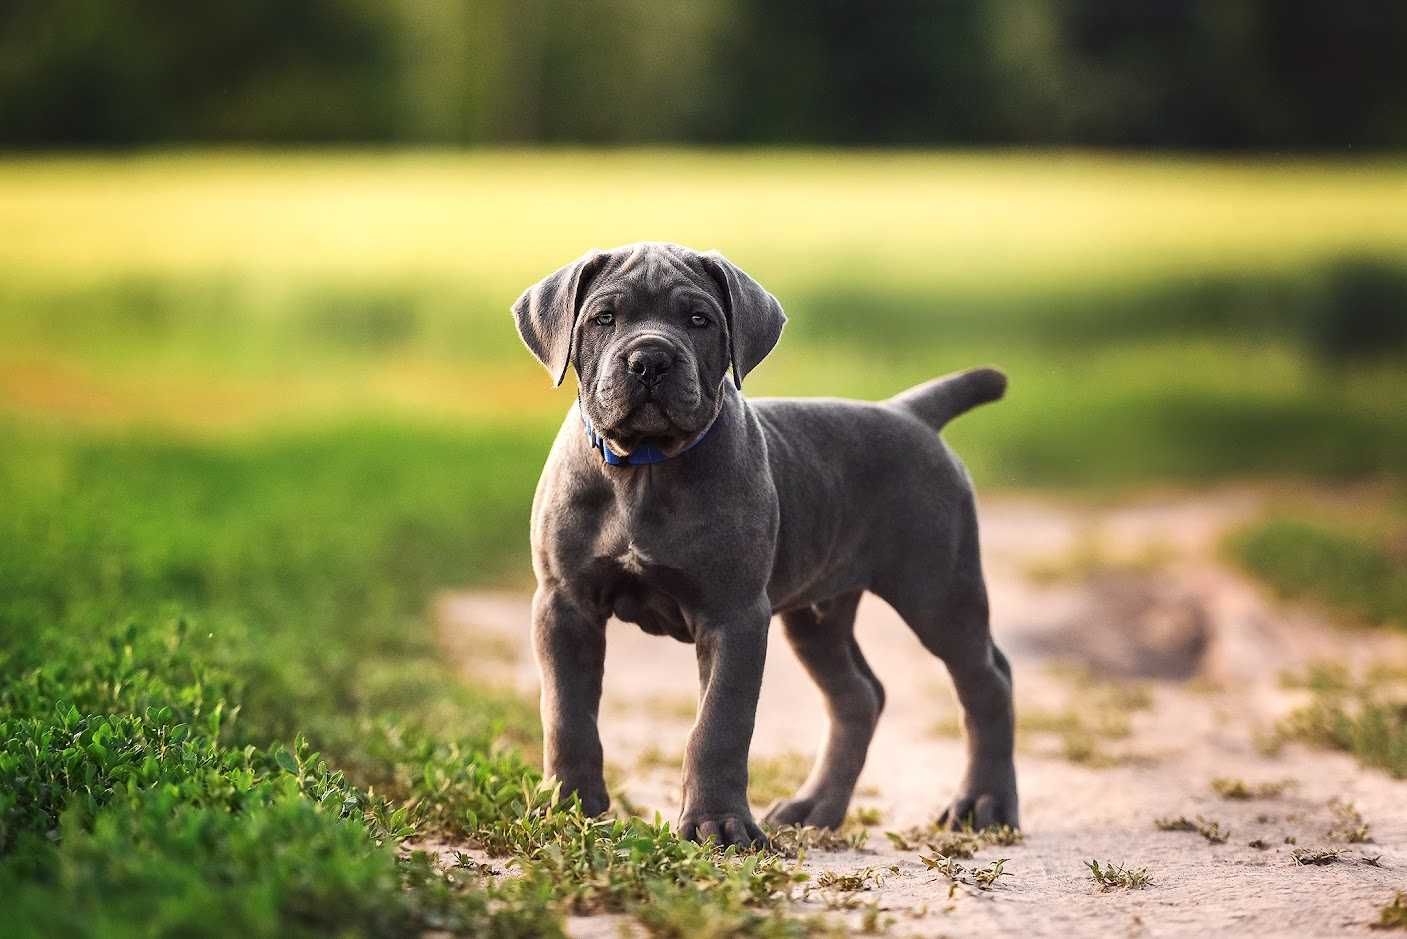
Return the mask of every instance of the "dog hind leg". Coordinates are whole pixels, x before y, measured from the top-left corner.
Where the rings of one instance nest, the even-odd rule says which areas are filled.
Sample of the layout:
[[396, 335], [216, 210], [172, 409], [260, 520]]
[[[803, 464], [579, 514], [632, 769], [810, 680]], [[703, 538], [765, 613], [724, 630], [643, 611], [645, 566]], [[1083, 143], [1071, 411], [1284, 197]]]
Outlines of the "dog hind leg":
[[971, 542], [946, 583], [937, 575], [938, 561], [917, 553], [904, 570], [874, 588], [898, 612], [928, 650], [944, 662], [953, 681], [962, 712], [968, 766], [956, 796], [939, 819], [950, 828], [1019, 825], [1019, 810], [1014, 761], [1014, 712], [1010, 664], [991, 638], [987, 597], [975, 542], [975, 520], [969, 534]]
[[836, 829], [844, 819], [884, 702], [884, 691], [866, 662], [852, 631], [861, 591], [831, 599], [818, 606], [782, 614], [786, 636], [805, 669], [824, 694], [829, 723], [825, 741], [808, 778], [793, 797], [774, 804], [765, 819], [773, 824], [796, 824]]

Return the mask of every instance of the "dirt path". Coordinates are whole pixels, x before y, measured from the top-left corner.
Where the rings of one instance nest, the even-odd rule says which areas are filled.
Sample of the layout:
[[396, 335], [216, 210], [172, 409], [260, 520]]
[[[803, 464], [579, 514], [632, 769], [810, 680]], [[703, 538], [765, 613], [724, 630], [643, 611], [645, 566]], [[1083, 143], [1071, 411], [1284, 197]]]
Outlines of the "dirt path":
[[[1314, 660], [1407, 662], [1403, 637], [1330, 628], [1305, 611], [1276, 608], [1248, 583], [1211, 561], [1219, 532], [1259, 508], [1256, 494], [1234, 492], [1098, 509], [1023, 500], [992, 501], [984, 506], [982, 527], [996, 638], [1014, 664], [1022, 742], [1018, 758], [1025, 843], [982, 850], [967, 867], [1004, 857], [1009, 875], [988, 892], [961, 885], [950, 898], [950, 879], [922, 864], [916, 849], [898, 850], [882, 832], [927, 823], [952, 792], [962, 767], [962, 742], [952, 733], [956, 713], [945, 672], [887, 606], [868, 596], [860, 610], [858, 637], [890, 700], [871, 750], [856, 805], [878, 810], [867, 849], [808, 853], [804, 865], [813, 874], [879, 869], [883, 883], [852, 896], [894, 920], [890, 934], [1151, 935], [1360, 935], [1395, 889], [1407, 889], [1407, 784], [1359, 767], [1347, 756], [1289, 746], [1270, 756], [1257, 747], [1258, 736], [1296, 702], [1277, 680], [1282, 672]], [[678, 755], [693, 717], [695, 669], [691, 647], [611, 623], [601, 727], [614, 789], [641, 811], [678, 814]], [[800, 780], [824, 726], [819, 696], [774, 629], [753, 748], [755, 809]], [[528, 600], [519, 594], [447, 595], [441, 607], [444, 643], [472, 678], [536, 692], [536, 674], [528, 644]], [[1084, 863], [1091, 859], [1147, 868], [1155, 883], [1145, 890], [1100, 892], [1092, 883]], [[1371, 826], [1373, 844], [1346, 844], [1327, 835], [1338, 822], [1331, 800], [1350, 800]], [[1274, 798], [1227, 800], [1210, 789], [1213, 777], [1291, 784]], [[1159, 831], [1154, 818], [1202, 816], [1231, 832], [1227, 842], [1214, 845], [1195, 832]], [[1288, 837], [1299, 845], [1346, 848], [1345, 861], [1324, 866], [1297, 866]], [[616, 935], [620, 922], [599, 916], [571, 923], [578, 935]], [[812, 912], [826, 909], [823, 890], [799, 905]], [[1082, 679], [1081, 670], [1121, 683]]]

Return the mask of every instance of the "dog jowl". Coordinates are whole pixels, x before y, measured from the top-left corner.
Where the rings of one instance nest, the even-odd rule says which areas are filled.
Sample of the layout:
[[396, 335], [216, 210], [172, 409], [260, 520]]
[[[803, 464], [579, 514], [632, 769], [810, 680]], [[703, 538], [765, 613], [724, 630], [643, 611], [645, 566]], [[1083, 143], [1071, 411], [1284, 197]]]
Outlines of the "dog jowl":
[[977, 369], [936, 379], [881, 402], [743, 397], [743, 379], [775, 347], [787, 319], [775, 297], [722, 256], [660, 242], [589, 253], [528, 289], [513, 307], [519, 334], [557, 384], [575, 369], [580, 391], [553, 444], [537, 490], [532, 514], [534, 644], [541, 675], [546, 769], [593, 814], [608, 808], [598, 723], [607, 620], [611, 616], [695, 645], [701, 682], [699, 712], [685, 751], [681, 834], [745, 847], [766, 842], [747, 802], [747, 764], [770, 624], [776, 614], [794, 651], [825, 697], [829, 730], [814, 769], [800, 791], [770, 808], [767, 821], [834, 827], [843, 820], [884, 702], [884, 691], [852, 634], [858, 601], [867, 589], [888, 602], [948, 669], [964, 712], [968, 755], [965, 775], [943, 816], [949, 825], [1018, 824], [1010, 667], [991, 639], [972, 487], [963, 465], [936, 433], [949, 419], [1004, 394], [1005, 378], [993, 369]]

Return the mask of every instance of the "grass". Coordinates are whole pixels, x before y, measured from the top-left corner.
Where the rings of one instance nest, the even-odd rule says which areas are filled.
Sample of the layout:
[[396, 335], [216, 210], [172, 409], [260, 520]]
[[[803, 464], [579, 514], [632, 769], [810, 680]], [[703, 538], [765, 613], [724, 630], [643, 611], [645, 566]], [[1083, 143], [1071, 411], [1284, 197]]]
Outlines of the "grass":
[[1330, 802], [1330, 808], [1335, 817], [1335, 824], [1326, 834], [1331, 840], [1340, 840], [1352, 844], [1370, 843], [1374, 840], [1371, 835], [1371, 827], [1353, 803], [1336, 799]]
[[1274, 734], [1280, 740], [1291, 740], [1350, 753], [1364, 765], [1381, 769], [1396, 778], [1407, 778], [1407, 703], [1398, 672], [1379, 671], [1354, 679], [1343, 668], [1321, 667], [1310, 670], [1307, 677], [1291, 679], [1292, 683], [1305, 686], [1309, 700], [1294, 710], [1278, 724]]
[[1211, 779], [1210, 786], [1215, 793], [1223, 799], [1241, 801], [1277, 798], [1294, 785], [1296, 781], [1288, 779], [1255, 783], [1248, 783], [1242, 779], [1231, 777], [1219, 777]]
[[1155, 884], [1146, 868], [1133, 868], [1107, 861], [1102, 866], [1098, 860], [1092, 859], [1085, 862], [1093, 882], [1103, 891], [1115, 889], [1141, 889]]
[[830, 889], [846, 892], [868, 891], [882, 886], [885, 874], [892, 872], [891, 868], [882, 868], [870, 866], [852, 872], [824, 871], [817, 875], [815, 886], [821, 889]]
[[810, 850], [867, 852], [869, 831], [848, 818], [839, 829], [828, 829], [811, 826], [787, 825], [767, 829], [774, 850], [785, 857], [803, 859]]
[[958, 863], [955, 858], [938, 854], [931, 856], [920, 854], [919, 859], [925, 866], [927, 870], [935, 871], [949, 879], [951, 886], [950, 897], [959, 885], [975, 886], [979, 891], [987, 891], [993, 889], [1002, 877], [1010, 877], [1015, 876], [1004, 868], [1009, 859], [1000, 858], [983, 865], [967, 866]]
[[927, 825], [914, 826], [898, 831], [885, 831], [886, 838], [900, 851], [914, 850], [922, 846], [931, 853], [948, 857], [971, 859], [978, 851], [990, 846], [1014, 846], [1024, 842], [1023, 832], [1006, 825], [998, 825], [979, 830], [967, 828], [952, 832], [935, 820]]
[[552, 932], [551, 915], [540, 901], [491, 912], [486, 891], [459, 894], [397, 859], [394, 845], [416, 832], [468, 832], [517, 809], [502, 787], [532, 775], [532, 768], [498, 743], [533, 740], [532, 715], [518, 702], [464, 689], [441, 667], [420, 611], [430, 586], [487, 549], [482, 527], [460, 523], [477, 495], [489, 517], [505, 489], [489, 454], [439, 435], [366, 427], [238, 447], [200, 447], [142, 439], [80, 440], [7, 428], [0, 458], [0, 638], [0, 883], [21, 935], [127, 934], [316, 935], [353, 929], [369, 935], [399, 934], [443, 921], [462, 931]]
[[1316, 601], [1359, 621], [1407, 627], [1407, 566], [1405, 560], [1407, 525], [1400, 507], [1389, 505], [1374, 519], [1278, 515], [1252, 525], [1232, 537], [1227, 545], [1235, 560], [1286, 597]]
[[1407, 930], [1407, 891], [1399, 891], [1394, 894], [1394, 899], [1380, 909], [1378, 920], [1370, 924], [1370, 928], [1381, 930]]
[[[533, 767], [535, 720], [524, 702], [462, 687], [439, 658], [423, 608], [436, 585], [493, 575], [499, 531], [518, 527], [516, 487], [531, 484], [500, 469], [516, 438], [360, 426], [250, 443], [174, 443], [146, 438], [90, 439], [8, 428], [1, 470], [0, 531], [0, 884], [16, 935], [396, 935], [432, 929], [475, 935], [554, 935], [566, 910], [637, 912], [659, 930], [696, 915], [694, 892], [707, 889], [713, 920], [764, 934], [794, 934], [776, 911], [794, 876], [778, 855], [741, 857], [679, 842], [665, 824], [584, 817], [556, 800]], [[519, 876], [500, 882], [397, 854], [397, 846], [410, 836], [454, 837], [512, 857]]]
[[1157, 829], [1163, 831], [1177, 831], [1196, 832], [1206, 839], [1210, 844], [1225, 844], [1229, 838], [1231, 832], [1222, 826], [1220, 822], [1207, 819], [1199, 815], [1193, 819], [1189, 819], [1184, 816], [1157, 818], [1154, 823]]

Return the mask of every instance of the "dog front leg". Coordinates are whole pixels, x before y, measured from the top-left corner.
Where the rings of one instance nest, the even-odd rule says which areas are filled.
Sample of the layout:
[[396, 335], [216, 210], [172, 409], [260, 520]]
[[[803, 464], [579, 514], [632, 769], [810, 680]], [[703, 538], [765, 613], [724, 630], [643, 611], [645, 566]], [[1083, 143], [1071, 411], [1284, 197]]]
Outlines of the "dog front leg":
[[700, 679], [700, 700], [698, 717], [688, 741], [683, 770], [683, 807], [678, 828], [682, 836], [699, 842], [711, 838], [723, 846], [764, 846], [768, 840], [754, 820], [748, 804], [748, 758], [765, 661], [770, 610], [765, 604], [695, 624], [695, 640]]
[[544, 735], [544, 769], [549, 776], [554, 776], [561, 782], [563, 795], [578, 794], [586, 815], [602, 814], [610, 805], [603, 774], [603, 753], [597, 726], [605, 656], [605, 619], [592, 620], [557, 590], [540, 587], [534, 596], [533, 611], [534, 647], [541, 678], [540, 709]]

